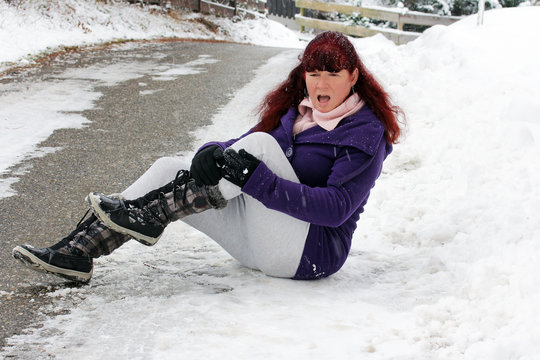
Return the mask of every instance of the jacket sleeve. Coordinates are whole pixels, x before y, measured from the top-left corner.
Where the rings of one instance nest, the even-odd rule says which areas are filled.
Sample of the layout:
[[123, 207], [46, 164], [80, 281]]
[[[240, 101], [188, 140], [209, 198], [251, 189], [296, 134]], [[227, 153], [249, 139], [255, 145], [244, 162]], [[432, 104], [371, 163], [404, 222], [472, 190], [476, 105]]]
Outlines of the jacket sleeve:
[[[267, 207], [287, 214], [304, 221], [321, 226], [337, 227], [344, 223], [366, 200], [380, 173], [385, 155], [385, 147], [384, 140], [382, 140], [375, 155], [370, 155], [360, 150], [350, 147], [345, 148], [342, 155], [336, 159], [326, 187], [311, 187], [279, 178], [262, 162], [242, 189], [242, 191], [260, 201]], [[355, 174], [351, 179], [347, 174]], [[343, 181], [345, 175], [348, 179]]]

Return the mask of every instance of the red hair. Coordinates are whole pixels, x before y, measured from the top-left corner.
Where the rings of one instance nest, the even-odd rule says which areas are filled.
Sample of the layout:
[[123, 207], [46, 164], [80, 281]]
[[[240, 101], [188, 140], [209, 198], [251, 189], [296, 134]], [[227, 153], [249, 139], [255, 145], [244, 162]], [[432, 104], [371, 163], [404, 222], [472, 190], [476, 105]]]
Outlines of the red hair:
[[373, 75], [369, 72], [361, 61], [354, 47], [345, 35], [337, 32], [326, 31], [316, 36], [307, 46], [303, 54], [299, 57], [300, 63], [289, 74], [287, 79], [265, 97], [259, 109], [260, 119], [254, 130], [266, 132], [273, 130], [278, 126], [280, 119], [291, 107], [297, 107], [305, 96], [305, 72], [314, 70], [336, 72], [346, 69], [352, 74], [355, 69], [359, 69], [359, 78], [354, 86], [354, 90], [373, 112], [385, 127], [385, 137], [388, 144], [396, 143], [401, 131], [398, 122], [398, 115], [403, 114], [400, 108], [392, 104], [389, 95], [375, 79]]

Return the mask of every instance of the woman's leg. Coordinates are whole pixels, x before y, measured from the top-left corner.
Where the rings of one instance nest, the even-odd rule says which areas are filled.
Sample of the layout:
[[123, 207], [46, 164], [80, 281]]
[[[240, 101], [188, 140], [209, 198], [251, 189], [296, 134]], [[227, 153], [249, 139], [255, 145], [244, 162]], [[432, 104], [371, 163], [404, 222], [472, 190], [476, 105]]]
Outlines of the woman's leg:
[[[106, 226], [93, 215], [78, 224], [73, 232], [52, 246], [44, 248], [35, 248], [29, 245], [16, 246], [12, 252], [13, 256], [29, 267], [37, 271], [50, 273], [71, 280], [82, 282], [90, 281], [93, 271], [93, 263], [92, 259], [109, 254], [129, 240], [129, 236], [112, 230]], [[178, 163], [176, 158], [164, 158], [159, 160], [138, 180], [126, 190], [126, 195], [135, 197], [146, 192], [157, 187], [173, 178], [178, 168], [185, 168], [185, 162]]]
[[[304, 247], [310, 224], [294, 218], [286, 214], [266, 208], [262, 203], [241, 192], [240, 188], [224, 179], [219, 182], [219, 188], [224, 197], [229, 200], [227, 206], [220, 210], [209, 210], [205, 212], [187, 217], [182, 220], [204, 233], [221, 245], [224, 249], [245, 266], [258, 269], [271, 276], [290, 278], [295, 275]], [[280, 177], [292, 181], [299, 182], [294, 170], [279, 145], [273, 137], [266, 133], [257, 132], [249, 135], [237, 142], [232, 146], [235, 150], [244, 149], [262, 161], [275, 173]]]

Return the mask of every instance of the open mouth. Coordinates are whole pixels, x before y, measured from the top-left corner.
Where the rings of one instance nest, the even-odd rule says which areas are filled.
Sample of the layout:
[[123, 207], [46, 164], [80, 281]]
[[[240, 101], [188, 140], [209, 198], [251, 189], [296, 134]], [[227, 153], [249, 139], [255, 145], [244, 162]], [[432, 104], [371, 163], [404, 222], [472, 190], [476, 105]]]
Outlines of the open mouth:
[[324, 95], [318, 95], [317, 98], [318, 102], [321, 103], [326, 103], [330, 101], [330, 96]]

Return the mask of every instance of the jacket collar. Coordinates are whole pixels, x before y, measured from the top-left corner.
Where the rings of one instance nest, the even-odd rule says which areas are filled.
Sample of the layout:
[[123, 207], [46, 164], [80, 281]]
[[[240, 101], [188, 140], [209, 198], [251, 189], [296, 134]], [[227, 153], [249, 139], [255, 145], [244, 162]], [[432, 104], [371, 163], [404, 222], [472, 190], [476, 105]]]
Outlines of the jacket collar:
[[381, 139], [384, 134], [384, 127], [368, 106], [363, 106], [359, 111], [343, 119], [335, 129], [328, 131], [318, 126], [306, 130], [293, 137], [292, 132], [294, 122], [299, 113], [297, 109], [291, 108], [281, 120], [281, 124], [288, 137], [293, 139], [296, 144], [314, 143], [341, 146], [350, 146], [358, 149], [370, 155], [374, 155], [378, 149]]

